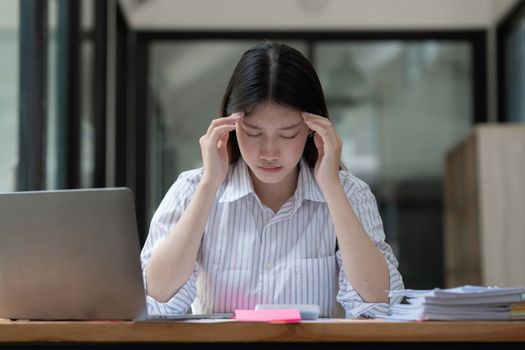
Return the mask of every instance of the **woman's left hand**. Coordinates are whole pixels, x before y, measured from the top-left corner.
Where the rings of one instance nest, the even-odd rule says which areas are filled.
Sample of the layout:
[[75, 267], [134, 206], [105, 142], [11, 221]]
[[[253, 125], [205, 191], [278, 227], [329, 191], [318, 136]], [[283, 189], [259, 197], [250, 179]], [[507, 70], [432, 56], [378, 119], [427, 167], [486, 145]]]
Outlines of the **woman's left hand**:
[[340, 184], [339, 175], [339, 168], [342, 149], [342, 142], [335, 129], [329, 119], [313, 114], [306, 112], [302, 112], [303, 119], [309, 128], [314, 131], [314, 142], [318, 152], [318, 158], [314, 170], [314, 176], [319, 185], [322, 190], [326, 189], [335, 184]]

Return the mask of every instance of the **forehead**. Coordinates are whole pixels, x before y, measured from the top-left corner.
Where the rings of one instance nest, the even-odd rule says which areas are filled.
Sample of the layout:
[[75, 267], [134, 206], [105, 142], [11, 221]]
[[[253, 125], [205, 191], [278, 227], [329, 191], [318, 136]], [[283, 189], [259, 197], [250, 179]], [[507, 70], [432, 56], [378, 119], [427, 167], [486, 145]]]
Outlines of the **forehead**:
[[256, 125], [260, 127], [270, 126], [277, 127], [287, 126], [295, 124], [302, 120], [300, 111], [292, 108], [270, 102], [257, 106], [246, 118], [246, 122], [252, 125]]

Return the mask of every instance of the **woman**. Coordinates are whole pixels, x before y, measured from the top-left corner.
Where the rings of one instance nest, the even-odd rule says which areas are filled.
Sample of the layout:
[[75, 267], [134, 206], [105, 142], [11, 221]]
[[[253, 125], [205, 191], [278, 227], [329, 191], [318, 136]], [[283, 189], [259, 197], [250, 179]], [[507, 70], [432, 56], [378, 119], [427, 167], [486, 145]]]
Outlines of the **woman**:
[[386, 313], [389, 304], [400, 300], [388, 298], [387, 290], [403, 289], [403, 285], [392, 250], [384, 241], [384, 233], [374, 196], [367, 185], [340, 166], [342, 143], [329, 119], [321, 85], [314, 69], [304, 56], [291, 47], [279, 43], [264, 42], [246, 51], [236, 67], [226, 90], [221, 109], [221, 117], [212, 121], [206, 133], [200, 139], [204, 167], [182, 173], [167, 193], [153, 217], [148, 237], [141, 255], [147, 294], [149, 314], [185, 313], [192, 304], [195, 313], [232, 312], [236, 309], [253, 309], [256, 304], [316, 304], [320, 306], [322, 317], [339, 317], [345, 311], [346, 317], [366, 316], [371, 317]]

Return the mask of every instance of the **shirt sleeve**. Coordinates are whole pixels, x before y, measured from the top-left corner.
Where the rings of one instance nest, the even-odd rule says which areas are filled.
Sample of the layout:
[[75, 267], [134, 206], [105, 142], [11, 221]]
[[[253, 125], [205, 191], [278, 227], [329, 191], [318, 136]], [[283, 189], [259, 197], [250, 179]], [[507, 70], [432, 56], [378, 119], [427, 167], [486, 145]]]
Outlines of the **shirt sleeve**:
[[[362, 225], [378, 249], [383, 253], [388, 267], [390, 283], [389, 290], [399, 290], [404, 288], [402, 278], [397, 268], [398, 264], [397, 260], [391, 248], [385, 241], [385, 236], [382, 221], [378, 211], [376, 200], [369, 187], [363, 182], [357, 179], [358, 183], [347, 178], [342, 181], [344, 189]], [[337, 262], [340, 268], [339, 277], [339, 291], [337, 297], [337, 301], [344, 307], [347, 318], [368, 317], [374, 318], [380, 316], [384, 316], [388, 314], [390, 305], [401, 302], [402, 297], [398, 297], [390, 298], [389, 303], [365, 303], [361, 296], [357, 292], [346, 278], [343, 266], [342, 255], [339, 248], [336, 253]]]
[[[198, 183], [195, 179], [189, 178], [188, 172], [182, 173], [166, 194], [159, 206], [152, 219], [147, 239], [141, 253], [141, 262], [145, 288], [147, 292], [147, 283], [146, 268], [152, 254], [160, 245], [168, 235], [170, 231], [179, 220], [187, 207]], [[160, 302], [148, 295], [146, 297], [147, 307], [149, 315], [168, 314], [180, 314], [187, 313], [196, 296], [196, 281], [200, 271], [199, 265], [196, 263], [192, 274], [186, 283], [174, 294], [172, 298], [165, 303]]]

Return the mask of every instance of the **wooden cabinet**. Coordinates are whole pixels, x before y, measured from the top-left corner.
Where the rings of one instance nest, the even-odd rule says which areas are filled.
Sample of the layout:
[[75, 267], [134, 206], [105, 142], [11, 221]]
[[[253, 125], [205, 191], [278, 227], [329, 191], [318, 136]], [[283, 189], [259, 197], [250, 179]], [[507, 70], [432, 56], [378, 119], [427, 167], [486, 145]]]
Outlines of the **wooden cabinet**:
[[469, 284], [496, 285], [500, 287], [511, 286], [525, 286], [525, 124], [488, 124], [476, 127], [470, 135], [447, 153], [445, 162], [444, 201], [444, 243], [445, 283], [447, 287]]

